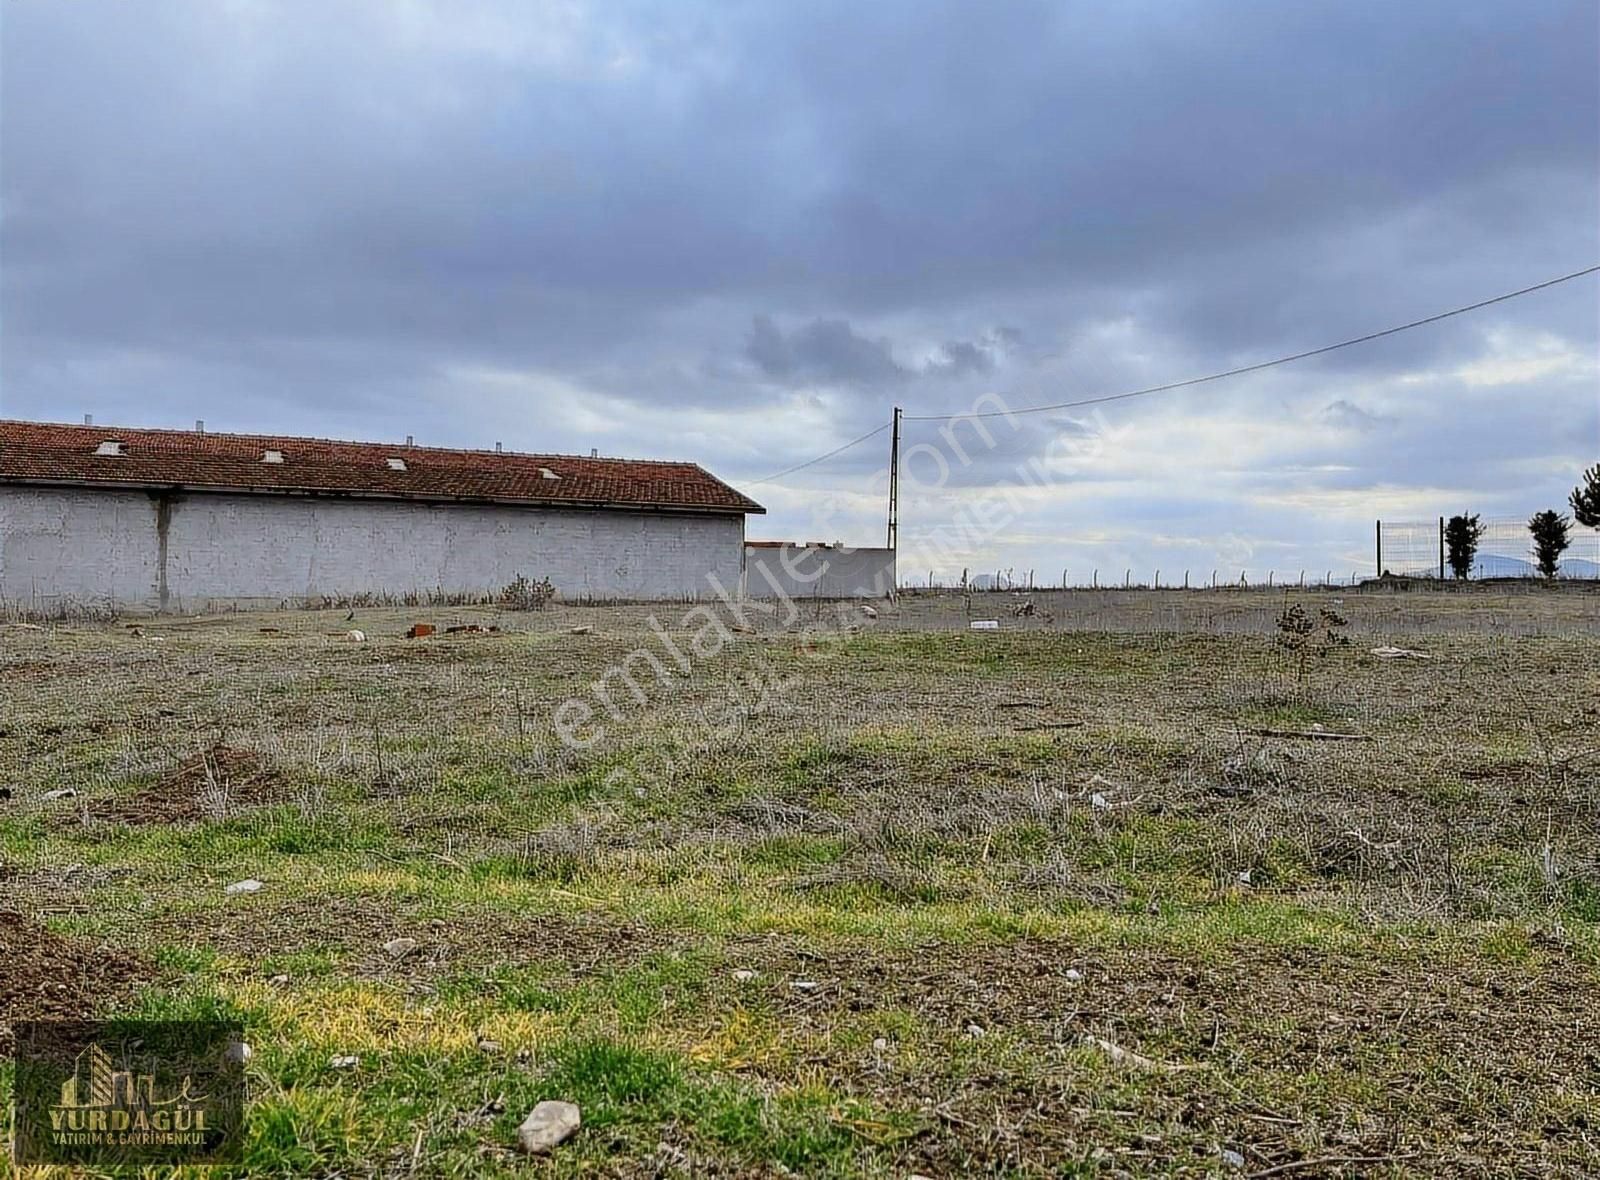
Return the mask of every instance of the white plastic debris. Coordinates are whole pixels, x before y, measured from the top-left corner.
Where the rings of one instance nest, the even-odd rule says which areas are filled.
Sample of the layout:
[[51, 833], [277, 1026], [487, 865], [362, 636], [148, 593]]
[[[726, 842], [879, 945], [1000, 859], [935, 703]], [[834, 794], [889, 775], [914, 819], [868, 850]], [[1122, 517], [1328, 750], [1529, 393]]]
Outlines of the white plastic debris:
[[973, 620], [969, 622], [969, 630], [979, 631], [998, 630], [999, 626], [998, 620]]
[[356, 643], [362, 643], [366, 641], [367, 637], [364, 631], [359, 629], [353, 629], [347, 632], [346, 637], [349, 641]]
[[329, 1060], [329, 1066], [334, 1069], [343, 1070], [355, 1069], [360, 1063], [360, 1056], [351, 1054], [349, 1055], [336, 1055]]
[[74, 798], [78, 792], [72, 788], [62, 788], [45, 792], [41, 797], [43, 801], [53, 801]]
[[264, 887], [263, 882], [256, 879], [246, 879], [229, 885], [225, 889], [225, 894], [232, 895], [251, 894], [261, 891]]

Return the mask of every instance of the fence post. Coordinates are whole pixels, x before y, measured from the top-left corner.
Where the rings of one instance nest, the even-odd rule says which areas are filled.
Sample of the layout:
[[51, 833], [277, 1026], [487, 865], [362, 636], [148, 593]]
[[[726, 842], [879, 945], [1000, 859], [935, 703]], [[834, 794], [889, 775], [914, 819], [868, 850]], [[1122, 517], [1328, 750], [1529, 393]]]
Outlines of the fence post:
[[1154, 589], [1160, 590], [1160, 582], [1159, 578], [1160, 572], [1159, 568], [1155, 570], [1154, 581]]
[[1376, 548], [1376, 568], [1375, 575], [1381, 579], [1383, 575], [1382, 536], [1382, 527], [1381, 518], [1375, 522]]
[[1441, 515], [1439, 519], [1439, 578], [1442, 583], [1445, 579], [1446, 551], [1445, 532], [1445, 518]]
[[1189, 571], [1186, 569], [1184, 573], [1184, 577], [1183, 588], [1188, 591], [1189, 587]]

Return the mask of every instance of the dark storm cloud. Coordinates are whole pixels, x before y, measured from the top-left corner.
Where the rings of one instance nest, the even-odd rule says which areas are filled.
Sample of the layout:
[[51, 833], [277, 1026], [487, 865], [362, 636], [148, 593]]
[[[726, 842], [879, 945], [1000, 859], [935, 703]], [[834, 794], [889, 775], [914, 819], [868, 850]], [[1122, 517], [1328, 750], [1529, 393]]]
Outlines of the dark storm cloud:
[[[895, 402], [923, 412], [958, 410], [987, 388], [1032, 405], [1155, 384], [1353, 336], [1571, 269], [1600, 257], [1600, 82], [1592, 65], [1598, 13], [1586, 0], [1513, 7], [1491, 2], [930, 6], [915, 4], [529, 6], [508, 1], [341, 0], [319, 5], [13, 3], [0, 31], [0, 411], [389, 436], [662, 454], [689, 454], [733, 476], [774, 471], [880, 424]], [[1495, 472], [1496, 492], [1549, 499], [1557, 479], [1526, 476], [1533, 460], [1592, 461], [1595, 418], [1596, 285], [1592, 280], [1205, 393], [1121, 408], [1139, 463], [1161, 467], [1194, 459], [1192, 439], [1233, 423], [1202, 455], [1224, 471], [1283, 469], [1309, 489], [1457, 487], [1464, 471]], [[1216, 533], [1281, 527], [1230, 474]], [[1161, 512], [1120, 473], [1126, 528], [1159, 534]], [[878, 461], [852, 451], [800, 481], [853, 480]], [[1065, 508], [1040, 519], [1062, 536], [1083, 518]], [[1040, 426], [1011, 443], [1024, 453], [1050, 436]]]

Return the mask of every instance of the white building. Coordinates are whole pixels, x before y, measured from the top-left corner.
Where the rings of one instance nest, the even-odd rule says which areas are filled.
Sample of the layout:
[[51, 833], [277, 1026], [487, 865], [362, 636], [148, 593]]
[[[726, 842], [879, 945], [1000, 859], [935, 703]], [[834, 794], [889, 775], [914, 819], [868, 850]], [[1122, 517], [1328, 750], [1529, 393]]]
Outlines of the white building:
[[568, 600], [688, 600], [740, 593], [744, 562], [744, 517], [765, 509], [694, 464], [431, 448], [407, 445], [0, 421], [0, 600], [44, 610], [74, 606], [181, 611], [268, 607], [358, 596], [489, 595], [521, 575], [549, 581]]

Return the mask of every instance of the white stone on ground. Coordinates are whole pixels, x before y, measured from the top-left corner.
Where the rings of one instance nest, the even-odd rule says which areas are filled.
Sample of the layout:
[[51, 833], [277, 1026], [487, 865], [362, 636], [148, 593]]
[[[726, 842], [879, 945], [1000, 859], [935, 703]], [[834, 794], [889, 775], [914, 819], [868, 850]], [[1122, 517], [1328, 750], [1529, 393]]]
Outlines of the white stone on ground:
[[564, 1101], [546, 1100], [537, 1104], [518, 1128], [518, 1143], [522, 1151], [529, 1154], [543, 1154], [564, 1142], [577, 1132], [581, 1124], [581, 1112], [577, 1105]]

